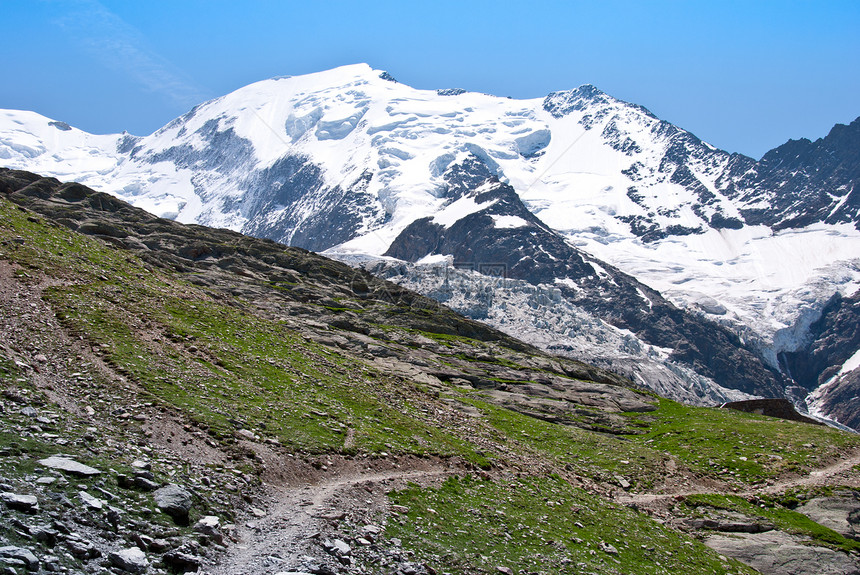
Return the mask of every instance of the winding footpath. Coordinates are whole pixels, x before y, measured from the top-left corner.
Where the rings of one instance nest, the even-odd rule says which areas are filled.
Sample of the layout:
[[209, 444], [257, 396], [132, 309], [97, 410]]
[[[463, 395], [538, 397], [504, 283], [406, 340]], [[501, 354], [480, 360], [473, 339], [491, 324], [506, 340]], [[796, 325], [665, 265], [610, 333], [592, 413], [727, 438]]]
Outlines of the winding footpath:
[[[830, 484], [832, 479], [841, 475], [846, 475], [856, 466], [860, 466], [860, 450], [849, 457], [838, 461], [826, 467], [812, 471], [809, 474], [776, 482], [771, 485], [766, 485], [742, 491], [725, 491], [724, 494], [745, 497], [751, 497], [759, 495], [780, 493], [793, 488], [822, 486]], [[703, 489], [689, 489], [657, 494], [652, 493], [630, 494], [614, 497], [615, 502], [627, 505], [631, 504], [645, 505], [664, 500], [704, 493], [714, 493], [713, 489], [701, 488]], [[860, 475], [854, 478], [854, 482], [860, 484]]]
[[[238, 543], [231, 545], [229, 554], [209, 572], [213, 575], [238, 575], [271, 573], [289, 571], [302, 561], [303, 556], [307, 555], [312, 540], [321, 534], [328, 522], [340, 521], [354, 511], [363, 511], [369, 507], [385, 505], [384, 489], [372, 488], [411, 481], [426, 482], [450, 475], [457, 471], [446, 466], [419, 470], [413, 469], [348, 474], [337, 476], [323, 482], [295, 487], [279, 488], [265, 516], [253, 521], [248, 521], [237, 529], [236, 536]], [[340, 500], [340, 496], [359, 486], [363, 487], [366, 499], [351, 498]]]

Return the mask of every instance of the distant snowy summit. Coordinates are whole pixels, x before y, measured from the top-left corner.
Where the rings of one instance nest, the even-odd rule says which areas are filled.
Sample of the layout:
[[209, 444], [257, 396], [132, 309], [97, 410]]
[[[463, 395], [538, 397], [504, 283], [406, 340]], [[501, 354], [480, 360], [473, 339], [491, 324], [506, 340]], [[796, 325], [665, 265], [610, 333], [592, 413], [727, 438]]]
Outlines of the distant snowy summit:
[[[164, 216], [250, 231], [320, 251], [350, 241], [350, 248], [382, 254], [390, 240], [411, 221], [445, 206], [445, 171], [471, 157], [478, 158], [495, 175], [515, 188], [534, 214], [554, 228], [571, 234], [584, 233], [638, 238], [650, 242], [669, 237], [762, 224], [775, 229], [802, 227], [816, 222], [860, 224], [860, 192], [855, 191], [858, 174], [856, 151], [860, 122], [838, 127], [824, 140], [791, 142], [767, 154], [761, 161], [717, 150], [689, 133], [660, 120], [640, 106], [622, 102], [589, 85], [531, 100], [514, 100], [458, 90], [421, 91], [396, 82], [388, 73], [360, 64], [308, 75], [265, 80], [205, 103], [147, 137], [90, 135], [31, 113], [5, 111], [0, 122], [0, 158], [6, 164], [77, 179], [108, 190]], [[333, 209], [341, 227], [337, 233], [321, 234], [317, 222], [320, 209]], [[334, 200], [352, 204], [335, 209]]]
[[[853, 295], [860, 286], [860, 159], [860, 120], [837, 126], [823, 139], [791, 141], [767, 153], [760, 161], [719, 150], [635, 104], [623, 102], [589, 85], [531, 100], [515, 100], [455, 89], [417, 90], [395, 81], [389, 73], [359, 64], [313, 74], [264, 80], [200, 105], [149, 136], [92, 135], [31, 112], [0, 111], [0, 164], [76, 181], [113, 194], [163, 217], [237, 230], [318, 251], [379, 257], [384, 254], [435, 262], [462, 253], [493, 253], [490, 245], [468, 251], [451, 231], [462, 218], [476, 218], [475, 191], [490, 180], [506, 186], [511, 212], [484, 211], [483, 228], [494, 236], [544, 238], [521, 244], [552, 255], [578, 253], [594, 273], [591, 281], [537, 252], [507, 263], [521, 271], [528, 261], [545, 262], [523, 280], [562, 286], [570, 298], [599, 302], [598, 292], [575, 296], [576, 290], [601, 278], [629, 295], [630, 317], [650, 318], [656, 301], [643, 286], [690, 313], [733, 330], [740, 339], [728, 347], [753, 350], [776, 375], [769, 387], [782, 377], [789, 378], [787, 354], [804, 352], [828, 301]], [[692, 358], [687, 363], [703, 374], [715, 370]], [[686, 353], [654, 343], [676, 359]], [[630, 325], [631, 337], [648, 338]], [[828, 360], [837, 363], [847, 350]]]
[[[765, 292], [801, 289], [817, 270], [856, 256], [860, 210], [858, 146], [860, 121], [837, 127], [823, 140], [790, 142], [766, 154], [760, 161], [716, 149], [636, 105], [620, 101], [589, 85], [531, 100], [516, 100], [457, 90], [417, 90], [396, 81], [388, 73], [360, 63], [314, 74], [265, 80], [200, 105], [148, 137], [90, 135], [29, 112], [0, 111], [0, 161], [6, 165], [75, 180], [119, 196], [160, 216], [243, 231], [314, 250], [381, 255], [411, 222], [445, 209], [458, 195], [450, 182], [466, 162], [479, 162], [487, 174], [511, 185], [532, 214], [581, 248], [628, 271], [683, 304], [760, 323], [761, 303], [750, 299]], [[785, 273], [784, 254], [792, 254], [795, 273]], [[788, 326], [777, 323], [759, 328], [774, 332]]]

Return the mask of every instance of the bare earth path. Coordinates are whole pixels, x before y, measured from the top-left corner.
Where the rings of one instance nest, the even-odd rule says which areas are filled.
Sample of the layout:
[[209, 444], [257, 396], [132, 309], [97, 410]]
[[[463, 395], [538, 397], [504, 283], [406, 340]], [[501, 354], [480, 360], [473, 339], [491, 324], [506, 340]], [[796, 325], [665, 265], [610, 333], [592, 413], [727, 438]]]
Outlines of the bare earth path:
[[382, 471], [349, 472], [314, 484], [292, 487], [274, 487], [265, 516], [247, 521], [237, 528], [235, 535], [238, 542], [230, 545], [228, 555], [210, 571], [214, 575], [229, 575], [274, 573], [295, 570], [305, 555], [320, 555], [311, 551], [326, 530], [346, 522], [360, 527], [386, 511], [386, 492], [409, 482], [425, 484], [452, 474], [457, 471], [441, 464], [431, 464], [423, 468], [395, 469]]
[[820, 486], [833, 483], [831, 480], [841, 475], [844, 479], [843, 484], [851, 486], [858, 486], [860, 483], [860, 474], [851, 472], [854, 467], [860, 465], [860, 452], [856, 452], [852, 456], [841, 460], [827, 467], [817, 470], [811, 472], [807, 475], [797, 478], [778, 482], [759, 491], [762, 493], [777, 493], [795, 487], [811, 487]]
[[[838, 483], [847, 486], [860, 487], [860, 473], [851, 471], [856, 466], [860, 466], [860, 450], [850, 456], [840, 460], [826, 467], [815, 470], [806, 475], [785, 480], [740, 492], [726, 491], [726, 494], [736, 495], [744, 497], [766, 494], [774, 494], [798, 487], [813, 487], [833, 484], [835, 478], [842, 478]], [[615, 498], [618, 503], [644, 505], [681, 496], [686, 496], [701, 493], [716, 492], [712, 489], [703, 488], [701, 489], [690, 489], [668, 493], [654, 494], [650, 493], [634, 494], [628, 494]]]

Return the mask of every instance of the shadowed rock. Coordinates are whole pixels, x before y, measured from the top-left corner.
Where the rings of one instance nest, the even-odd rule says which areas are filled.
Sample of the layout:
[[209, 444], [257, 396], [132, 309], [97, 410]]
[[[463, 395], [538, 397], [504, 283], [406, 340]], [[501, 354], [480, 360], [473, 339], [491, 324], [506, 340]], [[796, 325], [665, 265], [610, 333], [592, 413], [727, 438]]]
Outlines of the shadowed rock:
[[187, 525], [189, 512], [192, 506], [192, 496], [188, 491], [175, 484], [170, 484], [155, 491], [153, 495], [156, 505], [160, 510], [168, 515], [179, 525]]

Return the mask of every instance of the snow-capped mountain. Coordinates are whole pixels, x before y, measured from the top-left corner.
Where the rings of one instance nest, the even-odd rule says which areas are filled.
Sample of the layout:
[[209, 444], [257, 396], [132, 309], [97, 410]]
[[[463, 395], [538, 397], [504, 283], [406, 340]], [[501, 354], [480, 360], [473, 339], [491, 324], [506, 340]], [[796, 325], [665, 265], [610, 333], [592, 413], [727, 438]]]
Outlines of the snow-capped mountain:
[[[626, 330], [646, 347], [669, 348], [666, 356], [725, 388], [773, 394], [792, 376], [786, 357], [803, 356], [817, 336], [814, 326], [834, 297], [851, 298], [860, 286], [860, 158], [860, 120], [838, 127], [820, 141], [791, 141], [757, 160], [718, 150], [645, 110], [587, 86], [533, 100], [516, 100], [456, 90], [415, 90], [368, 66], [356, 65], [304, 76], [262, 81], [198, 106], [150, 136], [92, 135], [30, 112], [0, 111], [0, 164], [82, 182], [162, 216], [233, 229], [356, 260], [389, 256], [436, 265], [446, 255], [459, 265], [504, 264], [505, 272], [532, 284], [554, 287], [568, 304], [580, 306], [615, 330]], [[824, 372], [849, 360], [857, 345], [845, 342], [821, 373], [800, 385], [816, 389]], [[743, 362], [757, 367], [740, 381], [723, 369], [749, 352], [760, 358]], [[715, 352], [690, 333], [719, 334]], [[688, 332], [667, 346], [666, 335], [681, 326]], [[823, 413], [835, 413], [824, 398], [814, 404]], [[615, 296], [601, 305], [601, 290]]]

